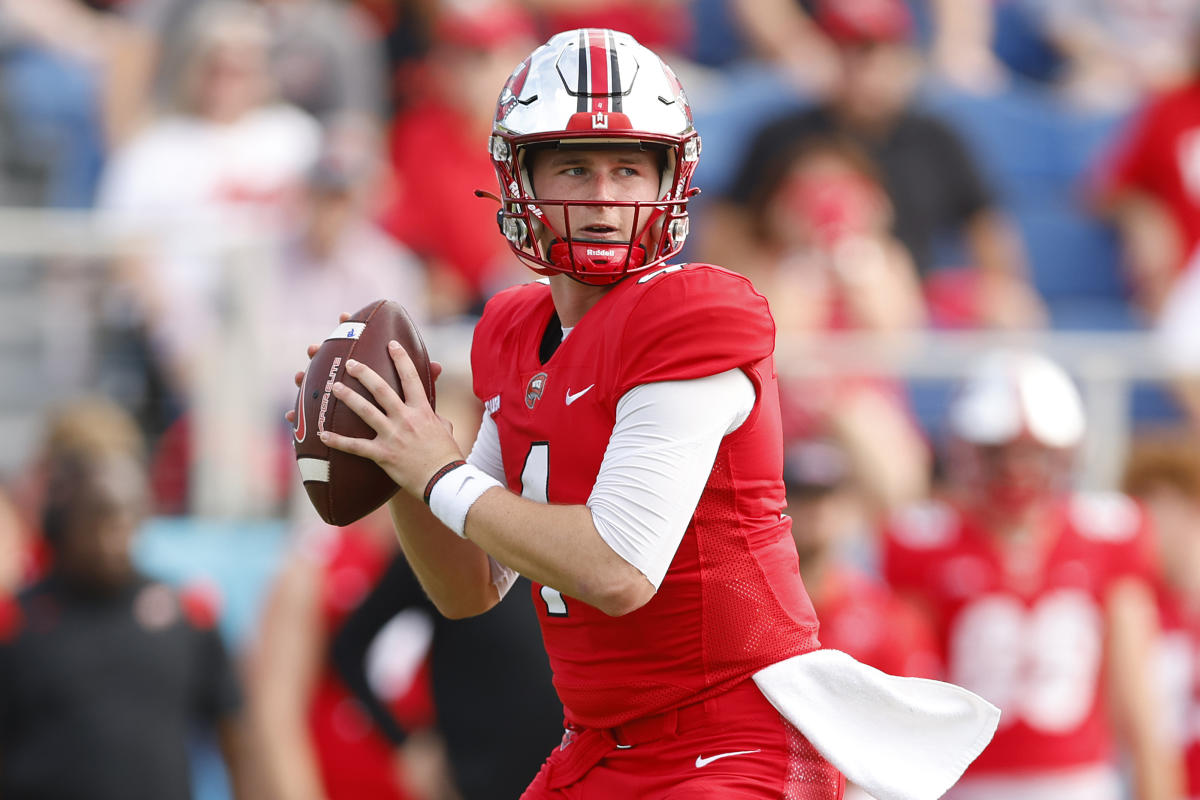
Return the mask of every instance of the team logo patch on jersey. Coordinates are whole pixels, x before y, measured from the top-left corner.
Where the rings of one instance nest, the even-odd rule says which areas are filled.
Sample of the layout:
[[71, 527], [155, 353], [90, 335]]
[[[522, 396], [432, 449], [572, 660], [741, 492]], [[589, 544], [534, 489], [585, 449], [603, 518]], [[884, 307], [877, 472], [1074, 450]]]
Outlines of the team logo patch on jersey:
[[532, 377], [527, 385], [525, 400], [526, 405], [529, 409], [533, 409], [536, 403], [543, 393], [548, 375], [544, 371], [536, 374]]

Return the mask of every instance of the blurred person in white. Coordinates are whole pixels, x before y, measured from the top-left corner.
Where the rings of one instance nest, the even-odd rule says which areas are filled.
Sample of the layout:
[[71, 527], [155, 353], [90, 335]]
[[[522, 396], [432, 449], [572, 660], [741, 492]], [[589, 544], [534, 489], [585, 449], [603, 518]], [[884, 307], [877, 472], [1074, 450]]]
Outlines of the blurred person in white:
[[146, 128], [115, 154], [104, 177], [98, 204], [118, 231], [141, 241], [143, 254], [124, 268], [157, 353], [178, 391], [186, 395], [192, 387], [198, 356], [222, 325], [222, 303], [228, 303], [225, 271], [231, 251], [227, 236], [277, 234], [291, 211], [303, 177], [318, 157], [321, 130], [309, 114], [277, 100], [267, 64], [268, 28], [261, 8], [233, 0], [214, 0], [190, 20], [183, 69], [173, 95], [173, 110]]
[[1186, 798], [1200, 798], [1200, 445], [1194, 433], [1174, 429], [1141, 433], [1135, 438], [1122, 481], [1124, 490], [1142, 503], [1153, 521], [1161, 576], [1156, 586], [1163, 633], [1159, 654], [1157, 685], [1163, 707], [1168, 711], [1165, 722], [1170, 740], [1183, 750], [1186, 770]]
[[[814, 0], [812, 19], [835, 46], [838, 67], [829, 90], [815, 105], [775, 113], [742, 149], [741, 163], [723, 198], [709, 206], [700, 244], [701, 258], [740, 269], [746, 254], [755, 250], [749, 209], [779, 172], [796, 142], [814, 134], [835, 134], [853, 140], [873, 161], [892, 204], [892, 232], [906, 246], [924, 283], [945, 273], [963, 273], [970, 315], [965, 324], [981, 327], [1021, 328], [1042, 326], [1046, 318], [1043, 305], [1028, 277], [1023, 244], [1018, 232], [996, 202], [977, 163], [959, 135], [945, 123], [917, 108], [915, 94], [924, 70], [914, 24], [904, 0]], [[962, 243], [966, 255], [964, 264], [940, 263], [935, 244], [946, 235]]]
[[377, 199], [383, 165], [379, 139], [371, 127], [343, 124], [328, 130], [320, 156], [304, 176], [295, 213], [290, 217], [274, 258], [263, 314], [258, 317], [268, 349], [265, 360], [275, 370], [263, 377], [263, 387], [270, 387], [277, 417], [295, 404], [295, 393], [288, 391], [293, 370], [286, 368], [314, 337], [328, 332], [330, 319], [342, 311], [354, 311], [375, 300], [387, 298], [402, 304], [419, 325], [428, 319], [427, 282], [424, 266], [409, 249], [389, 236], [373, 222], [371, 214]]
[[[890, 232], [893, 212], [874, 165], [852, 140], [833, 134], [815, 134], [797, 142], [750, 209], [756, 247], [744, 252], [739, 268], [770, 301], [779, 334], [801, 348], [832, 332], [869, 332], [885, 336], [917, 331], [927, 318], [919, 280], [908, 249]], [[814, 374], [781, 380], [785, 434], [810, 436], [814, 428], [829, 427], [841, 437], [859, 479], [861, 491], [876, 513], [922, 498], [928, 490], [930, 452], [908, 409], [904, 388], [878, 375], [849, 375], [831, 366]], [[803, 355], [810, 367], [817, 362], [807, 354]]]
[[[354, 3], [337, 0], [252, 0], [263, 8], [270, 28], [269, 65], [280, 97], [312, 114], [325, 125], [348, 119], [381, 125], [386, 108], [386, 64], [380, 31], [369, 15]], [[170, 105], [173, 86], [186, 63], [181, 57], [182, 44], [193, 16], [203, 13], [212, 0], [123, 0], [120, 11], [151, 45], [139, 52], [142, 82], [140, 88], [149, 106]]]
[[1163, 734], [1163, 713], [1153, 689], [1153, 655], [1159, 631], [1153, 586], [1155, 568], [1150, 521], [1126, 494], [1072, 491], [1072, 459], [1086, 432], [1083, 401], [1067, 373], [1043, 355], [1021, 351], [992, 351], [972, 365], [948, 413], [948, 463], [952, 482], [943, 499], [902, 510], [887, 525], [882, 566], [889, 582], [924, 608], [936, 629], [948, 678], [977, 692], [1002, 708], [1001, 724], [991, 744], [946, 796], [950, 800], [1117, 800], [1124, 797], [1119, 755], [1127, 757], [1136, 800], [1177, 800], [1181, 790], [1181, 761]]

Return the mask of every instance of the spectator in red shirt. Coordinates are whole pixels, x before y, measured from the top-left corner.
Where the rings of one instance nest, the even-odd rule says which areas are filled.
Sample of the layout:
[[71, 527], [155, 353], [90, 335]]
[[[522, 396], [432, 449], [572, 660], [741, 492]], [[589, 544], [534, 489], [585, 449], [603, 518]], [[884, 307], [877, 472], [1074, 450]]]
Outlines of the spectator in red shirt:
[[[1172, 287], [1200, 242], [1200, 151], [1200, 63], [1195, 64], [1188, 82], [1151, 98], [1136, 115], [1099, 167], [1098, 194], [1102, 211], [1111, 217], [1117, 227], [1136, 304], [1152, 318], [1157, 318]], [[1194, 26], [1194, 53], [1200, 62], [1200, 11]]]
[[494, 100], [510, 71], [532, 47], [533, 21], [514, 5], [495, 1], [472, 9], [444, 8], [435, 22], [434, 44], [426, 63], [425, 91], [395, 118], [389, 145], [395, 180], [393, 195], [382, 214], [382, 225], [429, 263], [430, 314], [442, 318], [480, 311], [488, 295], [526, 277], [496, 228], [496, 205], [476, 197], [473, 190], [491, 187], [495, 181], [489, 154], [479, 142], [486, 142], [492, 123]]

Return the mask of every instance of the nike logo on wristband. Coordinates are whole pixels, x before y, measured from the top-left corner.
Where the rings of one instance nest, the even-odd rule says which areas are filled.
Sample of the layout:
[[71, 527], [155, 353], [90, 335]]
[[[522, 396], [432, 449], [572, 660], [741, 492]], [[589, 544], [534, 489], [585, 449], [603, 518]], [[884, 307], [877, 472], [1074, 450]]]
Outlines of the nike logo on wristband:
[[565, 399], [566, 405], [570, 405], [584, 395], [593, 388], [595, 384], [593, 384], [574, 394], [568, 388]]
[[759, 749], [738, 751], [723, 753], [708, 757], [698, 756], [695, 762], [696, 768], [701, 768], [717, 760], [733, 756], [757, 753], [762, 751]]

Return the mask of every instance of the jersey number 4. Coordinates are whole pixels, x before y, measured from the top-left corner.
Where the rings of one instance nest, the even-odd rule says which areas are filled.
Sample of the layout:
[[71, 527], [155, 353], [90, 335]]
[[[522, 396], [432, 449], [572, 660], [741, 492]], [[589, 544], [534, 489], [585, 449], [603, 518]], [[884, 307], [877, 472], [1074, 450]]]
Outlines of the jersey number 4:
[[[521, 475], [523, 497], [542, 503], [548, 503], [549, 446], [548, 442], [532, 442]], [[541, 597], [546, 606], [547, 615], [561, 617], [569, 615], [565, 600], [560, 592], [548, 586], [542, 585], [540, 591]]]

